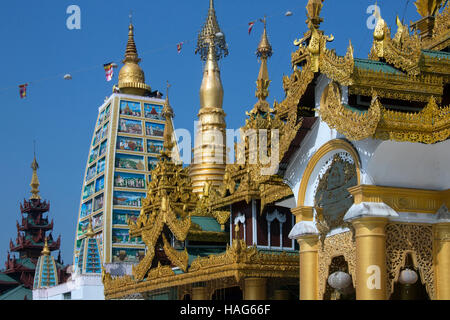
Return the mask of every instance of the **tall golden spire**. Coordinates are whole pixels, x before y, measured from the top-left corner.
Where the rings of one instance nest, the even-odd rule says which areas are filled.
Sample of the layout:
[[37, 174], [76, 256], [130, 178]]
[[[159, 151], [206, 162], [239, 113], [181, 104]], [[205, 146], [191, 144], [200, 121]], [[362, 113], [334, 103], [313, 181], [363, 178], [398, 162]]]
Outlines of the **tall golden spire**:
[[36, 158], [34, 155], [34, 159], [31, 165], [31, 167], [33, 171], [31, 182], [30, 184], [31, 188], [31, 192], [32, 196], [29, 198], [32, 200], [37, 200], [41, 199], [39, 195], [39, 187], [40, 185], [37, 174], [37, 170], [39, 167], [39, 166], [36, 160]]
[[258, 101], [251, 112], [252, 114], [261, 113], [267, 113], [272, 111], [270, 108], [269, 104], [266, 100], [269, 94], [268, 88], [271, 81], [268, 74], [267, 62], [268, 58], [272, 56], [272, 48], [269, 41], [267, 36], [266, 23], [266, 16], [262, 21], [264, 24], [264, 28], [262, 36], [260, 42], [258, 46], [256, 55], [261, 59], [261, 63], [259, 72], [258, 77], [256, 82], [257, 88], [255, 95], [258, 99]]
[[173, 131], [172, 118], [174, 117], [174, 113], [169, 101], [169, 91], [170, 85], [167, 81], [166, 97], [163, 109], [162, 114], [165, 119], [165, 124], [163, 136], [164, 138], [163, 149], [161, 152], [162, 156], [171, 159], [172, 157], [172, 151], [174, 146], [173, 141]]
[[134, 27], [130, 20], [128, 39], [126, 48], [125, 57], [123, 61], [124, 65], [121, 69], [119, 73], [119, 88], [121, 93], [131, 94], [144, 96], [149, 94], [151, 89], [145, 82], [145, 76], [143, 71], [139, 65], [139, 63], [141, 60], [138, 56], [136, 45], [134, 41]]
[[202, 60], [206, 61], [204, 69], [203, 78], [200, 90], [200, 110], [198, 115], [199, 121], [195, 142], [194, 153], [194, 162], [190, 168], [190, 174], [193, 185], [193, 191], [201, 195], [205, 189], [204, 187], [207, 183], [217, 187], [222, 183], [226, 164], [226, 136], [225, 131], [226, 127], [225, 118], [226, 115], [222, 108], [224, 92], [220, 76], [220, 70], [217, 61], [228, 54], [228, 48], [225, 40], [225, 36], [220, 29], [217, 20], [214, 8], [214, 1], [210, 0], [208, 15], [202, 30], [198, 36], [198, 40], [196, 53], [200, 53]]

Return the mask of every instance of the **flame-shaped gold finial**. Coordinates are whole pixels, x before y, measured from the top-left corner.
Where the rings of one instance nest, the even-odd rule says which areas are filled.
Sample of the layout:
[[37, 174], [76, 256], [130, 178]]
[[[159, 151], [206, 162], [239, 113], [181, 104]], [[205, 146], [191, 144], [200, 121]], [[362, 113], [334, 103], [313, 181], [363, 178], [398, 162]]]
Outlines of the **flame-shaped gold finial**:
[[263, 32], [257, 51], [257, 56], [262, 58], [266, 58], [271, 57], [272, 53], [272, 47], [268, 39], [267, 34], [266, 28], [267, 20], [265, 15], [264, 18], [260, 21], [264, 24], [264, 28]]
[[41, 255], [49, 256], [51, 252], [48, 245], [48, 239], [46, 236], [45, 240], [44, 245], [43, 251], [42, 249]]
[[255, 95], [258, 99], [258, 100], [254, 107], [250, 112], [250, 114], [264, 113], [268, 113], [272, 111], [269, 104], [266, 100], [269, 94], [268, 88], [270, 84], [271, 80], [269, 79], [267, 63], [268, 58], [272, 56], [272, 48], [269, 41], [267, 36], [266, 23], [266, 17], [260, 20], [264, 24], [264, 28], [262, 36], [260, 42], [258, 46], [256, 55], [261, 59], [261, 63], [259, 72], [258, 77], [256, 82], [257, 88]]
[[39, 187], [40, 185], [37, 173], [37, 168], [38, 170], [39, 166], [36, 160], [36, 158], [34, 155], [34, 159], [31, 165], [31, 167], [33, 171], [31, 182], [30, 184], [31, 188], [31, 192], [32, 196], [29, 198], [32, 200], [38, 200], [42, 198], [39, 195]]

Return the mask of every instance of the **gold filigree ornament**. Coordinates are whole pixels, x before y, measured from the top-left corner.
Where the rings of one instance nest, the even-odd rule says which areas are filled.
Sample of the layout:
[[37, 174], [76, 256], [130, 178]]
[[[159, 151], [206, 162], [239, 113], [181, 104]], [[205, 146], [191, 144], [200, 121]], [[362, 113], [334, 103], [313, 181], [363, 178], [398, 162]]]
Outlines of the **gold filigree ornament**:
[[433, 262], [433, 236], [432, 227], [425, 225], [397, 224], [391, 223], [386, 226], [386, 256], [388, 280], [387, 285], [388, 291], [391, 295], [394, 289], [394, 284], [398, 279], [400, 273], [400, 269], [405, 266], [405, 260], [408, 253], [412, 255], [414, 266], [419, 271], [422, 283], [425, 285], [427, 292], [431, 300], [435, 299], [435, 280]]
[[398, 29], [396, 34], [392, 40], [391, 34], [386, 22], [381, 17], [377, 10], [378, 20], [375, 28], [373, 37], [374, 39], [371, 53], [369, 57], [378, 60], [383, 59], [388, 63], [406, 72], [410, 75], [417, 76], [420, 72], [421, 46], [420, 41], [417, 35], [410, 36], [407, 26], [403, 25], [397, 16], [397, 23]]
[[318, 276], [319, 280], [319, 299], [322, 299], [325, 293], [327, 281], [329, 274], [329, 267], [334, 257], [343, 256], [348, 265], [348, 272], [352, 277], [354, 287], [356, 288], [356, 245], [352, 232], [344, 232], [326, 238], [321, 244], [321, 248], [318, 252], [319, 274]]
[[164, 235], [162, 235], [163, 240], [164, 244], [164, 250], [166, 254], [169, 259], [174, 265], [178, 267], [184, 272], [186, 272], [188, 267], [188, 260], [189, 258], [186, 247], [183, 251], [179, 251], [173, 248], [169, 243]]
[[318, 111], [323, 121], [327, 123], [330, 127], [335, 129], [340, 133], [346, 136], [350, 140], [362, 140], [373, 136], [381, 117], [381, 106], [376, 95], [374, 97], [369, 108], [366, 112], [359, 112], [350, 110], [342, 105], [341, 100], [341, 96], [339, 87], [334, 81], [325, 88], [321, 98], [320, 109]]
[[388, 110], [382, 108], [382, 116], [374, 138], [384, 140], [389, 140], [426, 143], [431, 144], [446, 140], [450, 135], [450, 106], [438, 108], [434, 97], [431, 97], [427, 106], [421, 111], [417, 113], [410, 113]]

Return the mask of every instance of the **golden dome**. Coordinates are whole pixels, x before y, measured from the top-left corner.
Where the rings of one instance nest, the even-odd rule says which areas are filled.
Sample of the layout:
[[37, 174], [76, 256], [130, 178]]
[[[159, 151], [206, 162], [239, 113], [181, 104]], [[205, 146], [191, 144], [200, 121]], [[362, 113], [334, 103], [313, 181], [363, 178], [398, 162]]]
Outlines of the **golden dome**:
[[139, 65], [140, 60], [138, 57], [136, 46], [134, 40], [134, 28], [132, 24], [129, 24], [129, 30], [128, 41], [124, 60], [123, 61], [124, 65], [121, 69], [119, 73], [119, 88], [121, 93], [133, 94], [138, 95], [147, 95], [151, 90], [150, 86], [145, 84], [145, 76], [143, 71]]

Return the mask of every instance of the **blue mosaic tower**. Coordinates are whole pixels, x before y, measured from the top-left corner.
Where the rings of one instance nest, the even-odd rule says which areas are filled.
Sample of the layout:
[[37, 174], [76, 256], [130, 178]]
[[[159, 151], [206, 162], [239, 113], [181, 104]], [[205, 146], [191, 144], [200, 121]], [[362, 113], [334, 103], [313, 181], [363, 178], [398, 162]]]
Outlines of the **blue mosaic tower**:
[[144, 254], [145, 247], [140, 238], [130, 239], [128, 225], [128, 220], [135, 220], [141, 212], [141, 198], [145, 197], [147, 185], [151, 178], [150, 172], [156, 164], [158, 156], [163, 147], [163, 136], [165, 119], [161, 113], [165, 102], [158, 91], [152, 92], [150, 87], [145, 82], [145, 75], [140, 66], [134, 38], [134, 26], [130, 24], [124, 64], [120, 71], [118, 86], [114, 86], [113, 93], [100, 107], [90, 147], [83, 184], [76, 234], [74, 256], [74, 266], [77, 267], [84, 246], [92, 241], [85, 241], [90, 218], [92, 220], [93, 238], [97, 241], [100, 249], [101, 263], [124, 262], [137, 263]]

